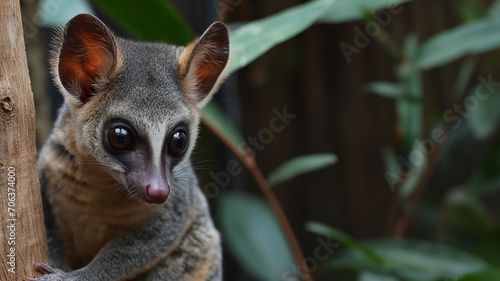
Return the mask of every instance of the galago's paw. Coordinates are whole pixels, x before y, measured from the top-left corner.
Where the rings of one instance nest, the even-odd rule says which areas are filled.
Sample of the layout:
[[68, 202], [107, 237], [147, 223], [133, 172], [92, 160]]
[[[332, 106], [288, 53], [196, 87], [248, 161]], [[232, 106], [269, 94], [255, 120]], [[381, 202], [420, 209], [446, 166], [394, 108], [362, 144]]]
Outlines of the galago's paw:
[[25, 277], [24, 280], [31, 281], [62, 281], [69, 280], [66, 272], [64, 272], [61, 270], [52, 268], [52, 267], [46, 264], [42, 263], [37, 263], [33, 266], [37, 269], [36, 270], [45, 274], [44, 276], [37, 278], [31, 278]]

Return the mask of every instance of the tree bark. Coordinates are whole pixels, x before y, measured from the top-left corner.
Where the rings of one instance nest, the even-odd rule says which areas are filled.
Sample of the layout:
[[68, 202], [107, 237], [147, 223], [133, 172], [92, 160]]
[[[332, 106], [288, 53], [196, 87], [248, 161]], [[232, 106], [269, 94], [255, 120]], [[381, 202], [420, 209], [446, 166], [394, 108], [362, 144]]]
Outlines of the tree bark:
[[27, 65], [20, 10], [19, 0], [0, 0], [0, 7], [0, 175], [0, 280], [21, 280], [25, 277], [37, 277], [41, 275], [33, 269], [34, 262], [41, 262], [48, 263], [48, 255], [40, 191], [37, 172], [35, 140], [35, 112]]

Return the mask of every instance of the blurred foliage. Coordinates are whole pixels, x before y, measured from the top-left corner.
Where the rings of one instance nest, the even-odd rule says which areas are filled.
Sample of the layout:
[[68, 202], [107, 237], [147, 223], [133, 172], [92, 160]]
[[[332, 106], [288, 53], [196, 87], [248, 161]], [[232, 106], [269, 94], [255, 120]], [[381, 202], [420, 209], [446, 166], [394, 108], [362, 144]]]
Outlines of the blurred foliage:
[[279, 280], [283, 273], [294, 268], [294, 261], [285, 237], [278, 223], [271, 210], [264, 200], [247, 194], [234, 192], [222, 195], [218, 201], [218, 214], [221, 224], [221, 230], [226, 240], [225, 243], [229, 246], [229, 250], [238, 257], [241, 263], [246, 270], [259, 280]]
[[324, 270], [351, 270], [355, 272], [374, 272], [381, 275], [391, 277], [397, 280], [440, 280], [453, 279], [459, 276], [485, 269], [487, 265], [483, 260], [457, 249], [441, 244], [424, 241], [401, 239], [403, 240], [384, 240], [364, 241], [363, 245], [373, 252], [376, 252], [383, 262], [381, 266], [374, 264], [364, 256], [355, 251], [346, 250], [324, 265]]
[[421, 70], [424, 70], [440, 66], [444, 64], [449, 63], [465, 55], [471, 55], [483, 53], [496, 48], [500, 45], [500, 37], [498, 36], [500, 24], [500, 19], [496, 16], [491, 16], [471, 21], [436, 35], [421, 46], [419, 57], [415, 62]]
[[[500, 85], [489, 75], [474, 76], [479, 72], [476, 57], [486, 52], [500, 48], [500, 0], [487, 7], [481, 1], [463, 0], [459, 9], [464, 23], [439, 33], [422, 43], [415, 35], [409, 34], [402, 46], [398, 46], [383, 29], [377, 37], [377, 41], [396, 58], [397, 64], [393, 65], [395, 81], [375, 81], [366, 85], [367, 91], [394, 100], [397, 116], [397, 126], [401, 132], [401, 147], [387, 147], [382, 153], [387, 172], [386, 177], [392, 189], [398, 191], [397, 207], [406, 211], [413, 199], [418, 197], [436, 160], [453, 165], [453, 145], [467, 147], [471, 138], [491, 148], [469, 182], [447, 191], [441, 200], [442, 208], [431, 209], [430, 217], [440, 217], [444, 243], [417, 240], [389, 238], [359, 241], [340, 230], [318, 223], [307, 224], [307, 230], [326, 236], [343, 244], [343, 249], [328, 259], [321, 267], [320, 275], [332, 271], [346, 273], [346, 280], [457, 280], [464, 281], [487, 280], [500, 280], [498, 248], [500, 241], [499, 221], [484, 207], [483, 196], [500, 190], [500, 142], [490, 145], [500, 122]], [[293, 278], [283, 278], [283, 272], [291, 268], [297, 268], [279, 225], [264, 200], [242, 193], [224, 192], [217, 200], [222, 233], [228, 248], [248, 273], [258, 280], [297, 280]], [[274, 46], [292, 37], [318, 22], [332, 24], [355, 20], [370, 20], [370, 14], [379, 9], [394, 8], [394, 0], [312, 0], [265, 18], [239, 25], [231, 34], [231, 54], [233, 62], [227, 72], [232, 73], [245, 66]], [[120, 26], [138, 38], [184, 44], [193, 38], [191, 30], [170, 2], [158, 0], [144, 2], [91, 0]], [[461, 67], [455, 84], [448, 88], [456, 92], [456, 104], [463, 107], [472, 104], [479, 104], [464, 114], [452, 110], [440, 112], [423, 103], [422, 72], [460, 60]], [[302, 173], [314, 171], [337, 162], [333, 154], [305, 156], [291, 160], [270, 174], [268, 181], [272, 184], [284, 183]], [[222, 110], [211, 104], [204, 111], [206, 116], [220, 126], [226, 137], [240, 147], [244, 139]], [[424, 130], [424, 120], [427, 116], [432, 119], [432, 131]], [[419, 161], [407, 160], [411, 155], [420, 155]], [[475, 87], [469, 88], [468, 83], [475, 80]], [[451, 240], [455, 246], [444, 245]]]
[[375, 252], [357, 241], [356, 240], [340, 230], [334, 228], [320, 223], [315, 222], [311, 222], [306, 225], [306, 227], [308, 230], [317, 234], [332, 238], [339, 242], [343, 245], [348, 248], [354, 253], [364, 258], [365, 260], [365, 264], [378, 268], [378, 267], [382, 268], [385, 267], [385, 262], [378, 253]]
[[299, 175], [320, 169], [327, 166], [337, 163], [337, 157], [332, 154], [315, 154], [313, 155], [306, 155], [294, 158], [288, 161], [280, 166], [270, 173], [268, 177], [268, 181], [270, 185], [277, 185], [288, 180], [290, 180]]
[[234, 124], [227, 116], [221, 108], [216, 104], [212, 102], [206, 105], [203, 109], [205, 116], [212, 122], [219, 125], [224, 131], [227, 137], [231, 139], [234, 143], [240, 145], [238, 146], [243, 146], [245, 143], [245, 141]]
[[396, 280], [417, 280], [421, 281], [443, 279], [453, 279], [459, 276], [486, 269], [486, 263], [480, 259], [460, 250], [441, 244], [423, 241], [402, 239], [398, 240], [391, 240], [387, 239], [366, 241], [359, 243], [352, 238], [331, 227], [315, 223], [309, 224], [309, 230], [321, 235], [333, 237], [344, 245], [347, 249], [325, 264], [322, 270], [344, 270], [356, 272], [369, 272], [376, 273], [378, 277], [383, 276], [392, 278]]
[[284, 41], [297, 34], [316, 22], [335, 1], [333, 0], [313, 0], [296, 7], [291, 8], [275, 15], [262, 19], [253, 22], [247, 23], [233, 31], [231, 35], [231, 41], [232, 64], [229, 70], [230, 73], [235, 71], [246, 65], [275, 45]]
[[194, 35], [190, 28], [180, 14], [169, 1], [157, 0], [149, 0], [139, 4], [134, 1], [108, 0], [91, 0], [95, 5], [109, 16], [115, 19], [117, 24], [132, 35], [142, 40], [159, 41], [164, 41], [178, 45], [185, 45], [194, 39]]

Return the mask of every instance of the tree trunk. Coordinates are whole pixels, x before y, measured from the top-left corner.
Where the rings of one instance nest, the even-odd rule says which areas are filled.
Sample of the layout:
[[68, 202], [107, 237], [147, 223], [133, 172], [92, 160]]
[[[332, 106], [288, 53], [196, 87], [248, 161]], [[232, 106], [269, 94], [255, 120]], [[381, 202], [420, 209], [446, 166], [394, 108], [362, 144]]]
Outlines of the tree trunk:
[[0, 262], [0, 280], [21, 280], [25, 277], [36, 277], [40, 276], [33, 268], [34, 262], [43, 262], [48, 263], [47, 247], [39, 185], [37, 173], [35, 141], [35, 113], [27, 65], [21, 20], [20, 5], [18, 0], [0, 0], [0, 7], [0, 175]]

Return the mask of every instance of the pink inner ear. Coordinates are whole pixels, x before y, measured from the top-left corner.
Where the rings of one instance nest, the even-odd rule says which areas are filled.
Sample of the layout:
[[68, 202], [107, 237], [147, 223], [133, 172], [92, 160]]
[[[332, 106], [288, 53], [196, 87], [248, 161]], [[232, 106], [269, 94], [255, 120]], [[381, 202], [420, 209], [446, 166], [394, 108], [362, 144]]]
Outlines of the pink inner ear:
[[69, 21], [66, 26], [64, 39], [59, 58], [59, 76], [64, 87], [77, 96], [84, 104], [94, 93], [92, 84], [96, 82], [97, 76], [110, 72], [114, 61], [116, 61], [115, 41], [113, 36], [103, 23], [93, 16], [89, 15], [79, 15]]
[[59, 72], [63, 85], [67, 88], [71, 88], [80, 95], [81, 100], [85, 103], [92, 93], [92, 85], [97, 77], [98, 70], [102, 65], [102, 61], [94, 56], [87, 55], [81, 59], [74, 56], [74, 54], [61, 53], [61, 62], [59, 65]]
[[201, 91], [208, 94], [211, 90], [215, 84], [220, 74], [225, 66], [225, 64], [221, 65], [222, 64], [215, 64], [213, 61], [212, 64], [207, 64], [202, 66], [198, 68], [196, 72], [196, 76], [199, 78], [198, 83], [198, 85]]

